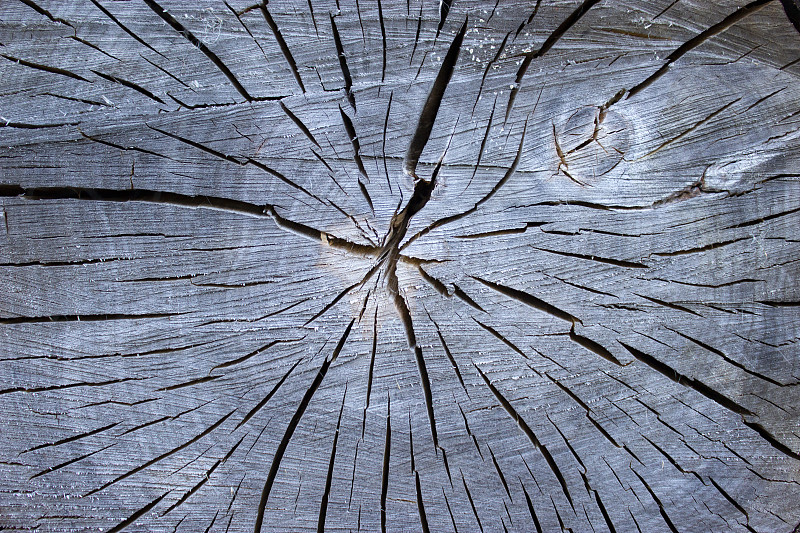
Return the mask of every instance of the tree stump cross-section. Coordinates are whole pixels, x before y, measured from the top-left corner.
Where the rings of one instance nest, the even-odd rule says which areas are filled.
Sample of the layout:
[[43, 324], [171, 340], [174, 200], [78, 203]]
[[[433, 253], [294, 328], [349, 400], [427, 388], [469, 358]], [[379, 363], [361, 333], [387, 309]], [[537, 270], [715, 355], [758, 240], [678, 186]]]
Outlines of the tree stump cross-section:
[[800, 7], [796, 0], [715, 1], [492, 0], [243, 0], [184, 2], [173, 0], [6, 0], [0, 7], [0, 511], [1, 531], [347, 531], [800, 532], [800, 97]]

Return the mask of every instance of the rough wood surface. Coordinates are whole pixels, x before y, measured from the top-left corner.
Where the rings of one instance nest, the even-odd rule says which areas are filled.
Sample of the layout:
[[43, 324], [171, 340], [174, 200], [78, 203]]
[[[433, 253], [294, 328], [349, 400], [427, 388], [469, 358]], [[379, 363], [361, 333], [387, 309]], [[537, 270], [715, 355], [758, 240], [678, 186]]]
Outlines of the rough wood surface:
[[0, 531], [352, 531], [797, 532], [800, 527], [800, 158], [800, 42], [797, 1], [413, 0], [158, 1], [87, 1], [3, 0], [0, 17]]

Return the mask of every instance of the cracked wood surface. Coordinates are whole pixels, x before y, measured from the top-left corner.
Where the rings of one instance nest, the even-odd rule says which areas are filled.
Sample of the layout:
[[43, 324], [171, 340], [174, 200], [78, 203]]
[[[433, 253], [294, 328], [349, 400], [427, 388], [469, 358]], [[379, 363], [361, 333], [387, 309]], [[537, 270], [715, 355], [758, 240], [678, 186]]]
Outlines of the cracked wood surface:
[[725, 531], [796, 532], [800, 526], [800, 172], [800, 84], [800, 11], [797, 0], [519, 1], [322, 0], [218, 1], [7, 0], [0, 7], [0, 529], [6, 531]]

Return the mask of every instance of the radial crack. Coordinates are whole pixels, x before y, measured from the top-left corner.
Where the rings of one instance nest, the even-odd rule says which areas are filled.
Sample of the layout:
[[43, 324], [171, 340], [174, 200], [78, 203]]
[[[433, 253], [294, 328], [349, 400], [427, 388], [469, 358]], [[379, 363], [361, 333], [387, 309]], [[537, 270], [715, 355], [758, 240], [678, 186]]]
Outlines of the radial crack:
[[141, 44], [162, 57], [166, 57], [164, 55], [142, 39], [126, 26], [109, 11], [104, 6], [100, 4], [98, 0], [89, 0], [113, 22], [134, 39]]
[[[584, 2], [569, 15], [548, 37], [538, 50], [526, 54], [517, 72], [515, 83], [511, 90], [506, 110], [505, 119], [507, 120], [509, 116], [516, 97], [520, 89], [523, 78], [533, 60], [542, 56], [550, 50], [566, 32], [584, 16], [593, 6], [597, 4], [601, 0], [584, 0]], [[536, 12], [536, 8], [531, 18], [532, 19]]]
[[514, 419], [520, 428], [537, 450], [542, 454], [551, 470], [561, 486], [563, 492], [572, 507], [573, 504], [572, 498], [562, 473], [549, 450], [542, 444], [534, 432], [523, 418], [519, 414], [509, 401], [500, 392], [477, 365], [473, 364], [476, 369], [492, 393], [506, 411], [511, 418]]
[[391, 405], [390, 396], [387, 395], [387, 406], [386, 425], [384, 446], [383, 459], [381, 482], [380, 509], [380, 515], [381, 529], [382, 533], [386, 533], [386, 526], [387, 522], [386, 511], [388, 490], [391, 447]]
[[101, 491], [108, 487], [133, 475], [143, 470], [180, 451], [214, 431], [230, 417], [235, 411], [235, 409], [223, 416], [207, 428], [195, 436], [181, 444], [142, 464], [124, 473], [105, 483], [99, 487], [88, 492], [83, 496], [89, 496]]
[[355, 322], [353, 317], [345, 330], [330, 357], [325, 359], [312, 383], [301, 400], [294, 415], [290, 420], [285, 432], [273, 457], [269, 472], [262, 491], [255, 522], [254, 533], [261, 533], [267, 502], [273, 485], [278, 473], [282, 459], [296, 429], [314, 395], [319, 388], [331, 364], [336, 360], [343, 348]]
[[302, 358], [297, 360], [284, 375], [280, 379], [267, 394], [264, 398], [255, 405], [242, 419], [237, 425], [235, 429], [237, 429], [246, 423], [259, 411], [263, 408], [274, 395], [289, 376], [299, 364], [302, 360]]
[[404, 159], [404, 171], [407, 175], [416, 178], [416, 168], [420, 157], [429, 139], [444, 95], [453, 73], [467, 27], [466, 19], [461, 28], [451, 44], [446, 55], [442, 60], [442, 64], [419, 117], [418, 123], [414, 132]]
[[572, 323], [576, 322], [581, 323], [581, 320], [567, 312], [560, 309], [551, 304], [540, 299], [526, 292], [493, 282], [484, 279], [476, 276], [469, 276], [492, 289], [513, 299], [565, 321]]
[[332, 484], [338, 440], [340, 435], [341, 421], [344, 408], [347, 391], [347, 385], [345, 389], [335, 431], [327, 473], [324, 492], [321, 500], [317, 531], [320, 533], [324, 532], [330, 491]]
[[667, 72], [672, 64], [684, 55], [709, 39], [725, 31], [735, 24], [749, 15], [758, 11], [774, 0], [756, 0], [740, 8], [719, 22], [687, 41], [674, 51], [668, 55], [664, 64], [659, 69], [637, 85], [630, 89], [626, 98], [629, 98], [637, 94], [646, 88]]
[[[457, 221], [477, 211], [481, 206], [492, 198], [511, 178], [514, 174], [521, 158], [526, 134], [528, 121], [526, 120], [521, 137], [517, 152], [511, 165], [507, 170], [502, 178], [495, 184], [493, 188], [470, 208], [465, 211], [452, 215], [438, 219], [415, 234], [406, 241], [400, 249], [402, 251], [416, 240], [433, 230], [444, 225]], [[419, 180], [418, 183], [424, 183], [426, 180]], [[431, 194], [428, 193], [428, 200]]]
[[254, 99], [246, 90], [230, 70], [214, 52], [213, 52], [191, 32], [180, 23], [174, 16], [169, 13], [154, 0], [143, 0], [146, 5], [176, 31], [180, 34], [205, 55], [226, 77], [238, 92], [248, 101], [253, 101]]
[[352, 87], [352, 77], [349, 69], [338, 29], [333, 16], [331, 13], [330, 18], [332, 33], [337, 54], [345, 85], [345, 92], [348, 100], [355, 111], [356, 108], [355, 96]]
[[280, 229], [331, 247], [366, 257], [378, 255], [379, 249], [373, 246], [359, 244], [316, 229], [301, 223], [290, 220], [278, 214], [274, 206], [269, 204], [259, 205], [239, 200], [203, 195], [188, 195], [174, 192], [139, 189], [115, 189], [72, 187], [43, 187], [27, 188], [16, 185], [0, 185], [0, 197], [20, 197], [30, 200], [46, 200], [69, 199], [114, 202], [141, 202], [170, 205], [196, 209], [209, 209], [235, 213], [260, 218], [271, 218]]

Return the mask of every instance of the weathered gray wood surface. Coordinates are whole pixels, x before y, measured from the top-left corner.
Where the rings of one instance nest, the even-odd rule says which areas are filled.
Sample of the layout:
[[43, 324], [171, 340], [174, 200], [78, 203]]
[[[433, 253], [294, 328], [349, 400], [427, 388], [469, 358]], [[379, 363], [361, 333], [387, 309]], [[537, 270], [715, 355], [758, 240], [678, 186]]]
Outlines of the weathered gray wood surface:
[[800, 37], [780, 1], [453, 1], [328, 0], [197, 2], [4, 0], [0, 6], [0, 479], [0, 529], [7, 531], [419, 531], [797, 531], [800, 520], [800, 269], [800, 107]]

